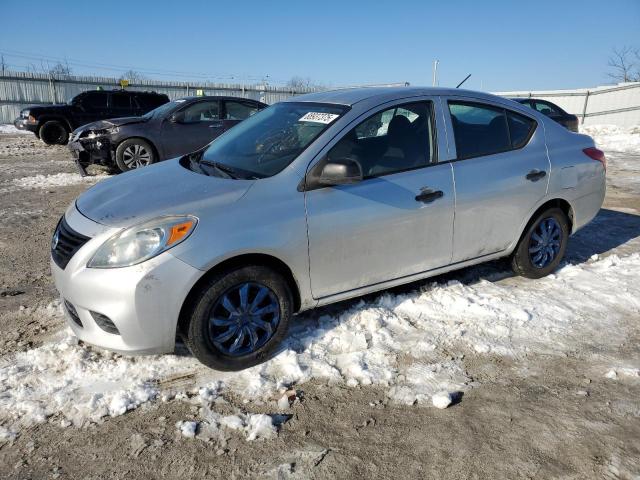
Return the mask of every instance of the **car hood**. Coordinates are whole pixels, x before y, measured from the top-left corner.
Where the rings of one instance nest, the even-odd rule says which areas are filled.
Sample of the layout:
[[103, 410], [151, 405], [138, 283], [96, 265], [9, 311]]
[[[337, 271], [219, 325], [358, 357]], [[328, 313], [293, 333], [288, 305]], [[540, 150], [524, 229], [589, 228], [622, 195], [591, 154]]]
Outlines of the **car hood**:
[[255, 181], [249, 180], [236, 180], [204, 175], [192, 171], [182, 166], [176, 158], [119, 175], [100, 182], [81, 195], [76, 201], [76, 207], [86, 217], [101, 224], [116, 227], [127, 227], [163, 215], [172, 215], [189, 214], [197, 216], [204, 213], [210, 213], [211, 209], [230, 205], [240, 199], [248, 190]]
[[110, 128], [116, 126], [121, 126], [136, 123], [141, 123], [146, 120], [142, 117], [120, 117], [122, 118], [117, 118], [102, 120], [97, 121], [86, 124], [76, 130], [83, 130], [81, 131], [92, 130], [98, 130]]

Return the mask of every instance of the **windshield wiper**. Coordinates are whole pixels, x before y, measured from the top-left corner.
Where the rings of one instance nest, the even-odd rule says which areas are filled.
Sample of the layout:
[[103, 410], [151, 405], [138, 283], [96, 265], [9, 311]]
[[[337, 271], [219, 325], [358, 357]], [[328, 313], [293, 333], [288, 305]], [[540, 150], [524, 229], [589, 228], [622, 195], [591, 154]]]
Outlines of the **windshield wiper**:
[[236, 179], [240, 178], [235, 174], [235, 172], [232, 168], [214, 161], [211, 161], [202, 159], [197, 163], [207, 165], [213, 167], [224, 175], [226, 178]]

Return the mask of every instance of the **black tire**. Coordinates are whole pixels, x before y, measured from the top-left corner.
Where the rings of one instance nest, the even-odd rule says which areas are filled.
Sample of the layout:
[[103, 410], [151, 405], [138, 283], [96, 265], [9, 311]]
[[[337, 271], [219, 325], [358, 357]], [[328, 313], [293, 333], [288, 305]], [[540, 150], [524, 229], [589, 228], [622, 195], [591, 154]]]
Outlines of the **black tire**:
[[[569, 222], [565, 213], [560, 208], [549, 208], [536, 216], [529, 224], [518, 244], [511, 258], [511, 265], [514, 272], [518, 275], [528, 278], [534, 279], [544, 277], [556, 269], [564, 256], [566, 249], [569, 236]], [[538, 245], [535, 239], [534, 234], [538, 235], [540, 224], [550, 220], [558, 225], [560, 232], [558, 236], [559, 240], [559, 247], [555, 256], [551, 257], [549, 263], [542, 266], [534, 264], [535, 253], [530, 253], [530, 248], [535, 250]]]
[[[213, 276], [196, 292], [185, 312], [185, 319], [188, 324], [182, 326], [185, 343], [193, 355], [203, 364], [214, 369], [224, 371], [238, 371], [262, 363], [271, 357], [286, 336], [290, 319], [293, 312], [293, 297], [287, 281], [280, 273], [263, 266], [253, 265], [233, 269]], [[213, 332], [209, 329], [226, 328], [211, 326], [210, 320], [215, 313], [214, 309], [219, 307], [219, 301], [229, 292], [233, 292], [235, 288], [248, 283], [261, 287], [266, 287], [274, 296], [270, 298], [276, 301], [279, 308], [279, 320], [271, 336], [265, 333], [265, 343], [258, 348], [242, 355], [231, 355], [215, 345], [212, 338]], [[244, 343], [249, 343], [248, 336]], [[236, 338], [235, 334], [229, 341]], [[248, 344], [245, 348], [252, 348]]]
[[51, 120], [44, 123], [39, 129], [38, 134], [41, 140], [48, 145], [57, 145], [55, 144], [65, 145], [68, 141], [69, 135], [69, 131], [64, 124], [56, 120]]
[[119, 144], [116, 150], [116, 163], [121, 172], [126, 172], [138, 168], [150, 165], [156, 162], [157, 158], [154, 149], [150, 143], [140, 138], [132, 138], [124, 141]]

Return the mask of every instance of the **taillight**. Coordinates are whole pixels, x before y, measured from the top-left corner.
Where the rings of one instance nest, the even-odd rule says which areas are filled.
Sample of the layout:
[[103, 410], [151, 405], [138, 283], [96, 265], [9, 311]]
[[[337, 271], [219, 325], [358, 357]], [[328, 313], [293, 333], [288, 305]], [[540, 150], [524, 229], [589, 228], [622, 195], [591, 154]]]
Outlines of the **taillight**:
[[594, 147], [590, 147], [583, 149], [583, 153], [584, 153], [593, 160], [598, 161], [602, 164], [606, 172], [607, 163], [605, 153], [601, 150]]

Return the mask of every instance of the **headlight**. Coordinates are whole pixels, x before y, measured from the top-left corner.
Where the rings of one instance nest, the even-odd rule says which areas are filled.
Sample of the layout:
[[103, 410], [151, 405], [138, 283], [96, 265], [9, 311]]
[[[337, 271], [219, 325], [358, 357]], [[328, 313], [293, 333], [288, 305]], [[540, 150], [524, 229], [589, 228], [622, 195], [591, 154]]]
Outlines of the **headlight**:
[[119, 128], [114, 126], [109, 128], [103, 129], [89, 130], [91, 131], [86, 132], [86, 137], [92, 139], [101, 136], [109, 135], [113, 134], [118, 133], [119, 129]]
[[29, 109], [23, 109], [20, 114], [21, 118], [27, 119], [29, 117], [30, 111]]
[[87, 264], [88, 268], [114, 268], [130, 266], [146, 261], [175, 246], [184, 241], [193, 232], [198, 220], [192, 216], [164, 216], [126, 229], [114, 235], [102, 244]]

